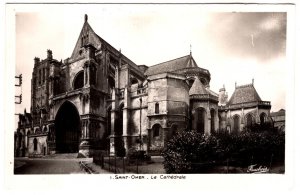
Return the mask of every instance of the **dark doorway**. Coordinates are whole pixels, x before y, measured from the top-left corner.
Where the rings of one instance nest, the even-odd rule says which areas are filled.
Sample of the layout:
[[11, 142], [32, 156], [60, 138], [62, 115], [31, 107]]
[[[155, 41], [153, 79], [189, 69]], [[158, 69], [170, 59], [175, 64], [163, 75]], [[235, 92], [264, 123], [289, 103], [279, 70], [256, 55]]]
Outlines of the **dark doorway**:
[[210, 120], [211, 124], [211, 133], [214, 133], [215, 131], [215, 110], [213, 109], [210, 110], [211, 118], [211, 122]]
[[200, 107], [196, 109], [193, 117], [193, 129], [200, 133], [204, 134], [205, 132], [206, 115], [206, 112], [204, 108], [200, 108]]
[[73, 153], [78, 152], [79, 148], [80, 134], [80, 117], [76, 108], [73, 104], [69, 102], [65, 102], [60, 108], [56, 116], [55, 120], [56, 148], [56, 152], [59, 153]]
[[124, 104], [121, 104], [119, 108], [119, 111], [118, 116], [115, 122], [115, 136], [114, 140], [115, 144], [115, 151], [117, 156], [122, 157], [124, 156], [126, 151], [125, 150], [124, 143], [122, 135], [123, 135], [123, 114]]
[[33, 141], [34, 145], [34, 151], [37, 151], [37, 139], [35, 137]]

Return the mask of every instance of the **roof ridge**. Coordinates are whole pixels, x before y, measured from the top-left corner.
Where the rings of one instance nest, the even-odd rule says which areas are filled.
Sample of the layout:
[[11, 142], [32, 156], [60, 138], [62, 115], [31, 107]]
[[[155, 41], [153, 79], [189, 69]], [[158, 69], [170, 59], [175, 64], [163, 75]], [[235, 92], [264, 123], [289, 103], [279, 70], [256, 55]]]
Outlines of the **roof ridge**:
[[180, 57], [173, 59], [169, 60], [153, 65], [148, 67], [152, 67], [160, 65], [164, 63], [165, 63], [177, 60], [185, 57], [190, 56], [188, 55]]
[[100, 36], [95, 32], [94, 32], [98, 39], [99, 37], [100, 41], [104, 42], [104, 44], [105, 44], [109, 47], [110, 47], [117, 52], [119, 52], [122, 56], [126, 58], [126, 60], [130, 61], [131, 63], [137, 66], [139, 66], [134, 63], [136, 62], [134, 62], [122, 53], [119, 51], [113, 46]]
[[252, 84], [246, 84], [242, 85], [236, 86], [236, 88], [241, 88], [250, 87], [254, 87], [254, 85]]

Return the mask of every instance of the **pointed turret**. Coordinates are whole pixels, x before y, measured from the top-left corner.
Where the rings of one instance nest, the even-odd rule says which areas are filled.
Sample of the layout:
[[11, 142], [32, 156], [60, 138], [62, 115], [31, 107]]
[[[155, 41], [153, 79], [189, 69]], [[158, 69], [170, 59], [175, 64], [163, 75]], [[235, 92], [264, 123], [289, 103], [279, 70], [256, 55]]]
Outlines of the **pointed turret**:
[[225, 86], [224, 84], [222, 88], [220, 88], [219, 93], [219, 105], [221, 106], [225, 106], [227, 103], [228, 99], [228, 95], [225, 88]]
[[201, 82], [198, 77], [196, 77], [194, 82], [189, 92], [189, 95], [194, 95], [205, 94], [209, 94], [209, 93], [205, 88]]

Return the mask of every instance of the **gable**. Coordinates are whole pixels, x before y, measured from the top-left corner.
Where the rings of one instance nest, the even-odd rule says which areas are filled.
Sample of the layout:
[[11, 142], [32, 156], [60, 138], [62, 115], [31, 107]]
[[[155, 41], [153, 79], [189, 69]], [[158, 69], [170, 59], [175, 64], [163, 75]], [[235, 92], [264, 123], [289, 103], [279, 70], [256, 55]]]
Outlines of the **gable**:
[[75, 46], [72, 53], [71, 58], [72, 59], [76, 59], [80, 57], [80, 52], [82, 48], [82, 46], [88, 43], [92, 44], [96, 49], [100, 49], [102, 44], [97, 34], [96, 34], [88, 23], [87, 21], [86, 21], [83, 26], [78, 38]]

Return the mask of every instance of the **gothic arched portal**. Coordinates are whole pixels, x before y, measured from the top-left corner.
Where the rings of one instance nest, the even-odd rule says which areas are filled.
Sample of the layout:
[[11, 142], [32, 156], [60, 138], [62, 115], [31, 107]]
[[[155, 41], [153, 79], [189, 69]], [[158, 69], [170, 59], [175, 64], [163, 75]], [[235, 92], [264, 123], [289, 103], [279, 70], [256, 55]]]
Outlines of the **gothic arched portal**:
[[80, 117], [76, 107], [71, 103], [67, 101], [63, 103], [59, 109], [55, 118], [55, 122], [56, 152], [59, 153], [74, 153], [79, 151], [79, 145], [81, 133], [80, 128]]

